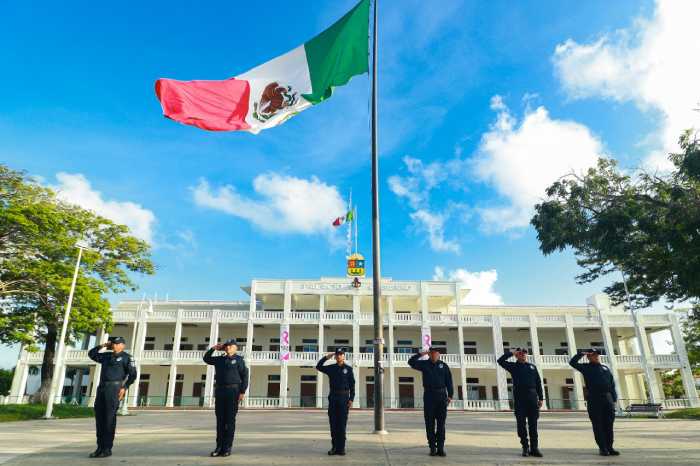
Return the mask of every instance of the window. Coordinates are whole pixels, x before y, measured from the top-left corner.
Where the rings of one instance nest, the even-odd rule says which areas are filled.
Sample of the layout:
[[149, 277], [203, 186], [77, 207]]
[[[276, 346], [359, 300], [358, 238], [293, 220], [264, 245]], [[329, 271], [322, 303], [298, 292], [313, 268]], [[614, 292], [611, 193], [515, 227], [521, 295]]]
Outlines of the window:
[[566, 378], [565, 381], [566, 384], [573, 385], [574, 383], [574, 379], [572, 378]]
[[252, 345], [252, 351], [263, 351], [263, 346], [261, 345]]
[[180, 346], [180, 350], [183, 351], [192, 351], [193, 349], [193, 345], [191, 344], [181, 344]]
[[464, 354], [477, 354], [477, 350], [476, 343], [475, 341], [465, 341], [463, 345], [463, 350]]
[[508, 341], [504, 341], [503, 344], [504, 347], [509, 347], [510, 345], [510, 343]]
[[271, 382], [279, 382], [280, 380], [280, 375], [278, 374], [269, 374], [268, 377], [268, 381]]
[[367, 376], [366, 378], [366, 382], [369, 383], [374, 383], [374, 376]]
[[433, 346], [447, 346], [446, 341], [433, 340], [432, 343]]
[[413, 341], [411, 340], [397, 340], [397, 345], [409, 345], [409, 346], [413, 344]]
[[173, 346], [172, 342], [171, 344], [165, 344], [164, 346], [164, 350], [172, 351], [173, 347]]
[[246, 337], [243, 337], [239, 338], [235, 338], [235, 340], [239, 343], [245, 343], [247, 342], [247, 338]]
[[270, 338], [270, 343], [280, 343], [280, 339], [278, 338]]
[[197, 346], [197, 350], [199, 351], [203, 351], [208, 349], [208, 345], [206, 344], [198, 344]]
[[204, 343], [208, 343], [210, 342], [210, 338], [209, 337], [205, 337], [204, 341], [206, 342]]
[[412, 383], [414, 382], [414, 378], [412, 377], [399, 377], [399, 383]]
[[511, 378], [507, 378], [507, 384], [512, 384], [512, 380]]
[[568, 355], [569, 353], [567, 348], [555, 348], [555, 355]]
[[146, 373], [142, 374], [141, 374], [140, 378], [143, 382], [144, 381], [150, 380], [150, 374]]
[[590, 342], [591, 347], [603, 347], [604, 345], [604, 343], [603, 342], [599, 342], [595, 341], [597, 342]]
[[464, 346], [476, 346], [476, 342], [474, 341], [464, 341]]
[[148, 343], [144, 344], [144, 350], [154, 350], [154, 344], [152, 343]]
[[153, 336], [147, 336], [145, 339], [146, 342], [153, 342], [155, 341], [155, 337]]
[[316, 382], [317, 380], [317, 376], [315, 375], [301, 375], [301, 382]]
[[479, 379], [477, 378], [471, 378], [467, 377], [466, 379], [466, 383], [469, 384], [477, 384], [479, 383]]
[[317, 343], [319, 341], [316, 339], [302, 339], [302, 343], [307, 344]]
[[206, 373], [204, 373], [203, 375], [202, 373], [200, 380], [205, 381], [206, 379]]
[[568, 347], [568, 342], [560, 342], [560, 346], [563, 347]]
[[349, 339], [335, 339], [334, 342], [336, 344], [349, 344]]

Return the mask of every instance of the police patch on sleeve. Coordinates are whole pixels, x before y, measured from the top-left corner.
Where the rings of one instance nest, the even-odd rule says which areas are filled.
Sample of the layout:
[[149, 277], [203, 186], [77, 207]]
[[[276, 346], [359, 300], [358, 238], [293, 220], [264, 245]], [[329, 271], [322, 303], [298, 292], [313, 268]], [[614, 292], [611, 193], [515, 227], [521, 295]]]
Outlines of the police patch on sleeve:
[[602, 366], [602, 369], [607, 371], [609, 369], [605, 366]]
[[445, 366], [441, 363], [439, 365], [440, 370], [441, 369]]
[[129, 365], [132, 365], [130, 366], [135, 367], [135, 361], [133, 357], [129, 357]]
[[531, 370], [535, 370], [535, 367], [532, 365], [529, 366]]

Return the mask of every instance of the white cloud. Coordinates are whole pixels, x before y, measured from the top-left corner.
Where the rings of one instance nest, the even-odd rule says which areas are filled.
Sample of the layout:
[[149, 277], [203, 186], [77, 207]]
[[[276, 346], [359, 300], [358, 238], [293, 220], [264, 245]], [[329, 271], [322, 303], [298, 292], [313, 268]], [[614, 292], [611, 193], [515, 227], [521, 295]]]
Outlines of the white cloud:
[[470, 272], [465, 269], [459, 268], [446, 272], [442, 267], [436, 266], [434, 274], [433, 280], [442, 280], [455, 281], [460, 283], [462, 288], [470, 290], [463, 299], [461, 304], [472, 305], [504, 305], [502, 297], [494, 290], [494, 285], [498, 278], [498, 274], [495, 269], [477, 272]]
[[81, 174], [72, 174], [61, 172], [56, 175], [59, 184], [51, 187], [56, 193], [59, 199], [92, 211], [119, 224], [127, 225], [133, 235], [152, 244], [154, 226], [156, 219], [154, 213], [133, 202], [109, 200], [104, 199], [101, 192], [94, 190], [85, 176]]
[[429, 244], [434, 251], [460, 253], [460, 245], [454, 240], [449, 240], [445, 239], [444, 230], [444, 224], [449, 215], [437, 213], [432, 213], [424, 209], [420, 209], [409, 215], [413, 221], [416, 228], [427, 233]]
[[476, 153], [471, 161], [473, 171], [479, 179], [490, 184], [508, 202], [503, 205], [477, 208], [482, 220], [482, 225], [486, 231], [502, 232], [515, 228], [526, 227], [532, 215], [534, 205], [544, 197], [546, 188], [555, 180], [568, 173], [582, 171], [596, 164], [599, 156], [603, 156], [602, 142], [583, 125], [570, 121], [552, 119], [544, 107], [528, 110], [520, 122], [512, 115], [499, 96], [494, 96], [490, 107], [498, 112], [496, 119], [488, 132], [483, 135]]
[[253, 199], [239, 194], [234, 186], [226, 185], [213, 190], [207, 181], [202, 179], [197, 186], [192, 188], [194, 200], [197, 205], [224, 212], [246, 220], [263, 230], [278, 233], [323, 234], [332, 239], [336, 237], [332, 224], [333, 219], [345, 213], [347, 207], [336, 187], [327, 184], [314, 177], [304, 179], [272, 173], [257, 175], [253, 182], [253, 187], [259, 198]]
[[656, 132], [640, 142], [651, 142], [652, 147], [644, 163], [651, 168], [668, 168], [670, 163], [666, 158], [666, 153], [677, 149], [677, 140], [683, 130], [691, 127], [700, 128], [700, 113], [694, 110], [700, 102], [700, 87], [697, 82], [700, 72], [700, 36], [697, 32], [700, 15], [700, 1], [657, 0], [654, 16], [650, 20], [639, 19], [628, 29], [605, 35], [590, 43], [580, 44], [570, 39], [556, 47], [554, 57], [555, 68], [565, 90], [571, 98], [600, 97], [622, 102], [633, 101], [640, 109], [658, 111], [659, 123]]
[[418, 231], [426, 234], [431, 249], [440, 252], [460, 253], [460, 247], [457, 241], [453, 239], [446, 239], [444, 231], [446, 221], [452, 217], [457, 210], [463, 210], [464, 206], [459, 203], [451, 203], [441, 212], [436, 212], [431, 209], [430, 202], [430, 194], [432, 190], [447, 180], [455, 171], [455, 165], [463, 163], [458, 156], [447, 162], [441, 162], [437, 161], [425, 164], [419, 159], [406, 155], [403, 160], [408, 176], [393, 175], [388, 178], [389, 189], [398, 197], [406, 200], [412, 211], [410, 215], [414, 228]]

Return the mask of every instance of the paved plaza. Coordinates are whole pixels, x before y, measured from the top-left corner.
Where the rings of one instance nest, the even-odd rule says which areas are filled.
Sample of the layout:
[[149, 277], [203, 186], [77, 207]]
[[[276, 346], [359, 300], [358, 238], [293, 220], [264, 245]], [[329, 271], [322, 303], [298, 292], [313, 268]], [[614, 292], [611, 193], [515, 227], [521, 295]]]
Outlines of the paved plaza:
[[226, 458], [211, 458], [207, 456], [214, 445], [214, 416], [212, 411], [140, 411], [131, 416], [120, 418], [114, 456], [108, 459], [88, 459], [87, 454], [94, 449], [94, 421], [90, 419], [15, 422], [0, 424], [0, 463], [4, 465], [42, 465], [47, 466], [100, 464], [121, 465], [205, 465], [232, 464], [269, 465], [327, 465], [515, 464], [700, 464], [700, 422], [679, 420], [619, 419], [616, 423], [616, 446], [623, 455], [612, 459], [597, 456], [588, 419], [584, 413], [546, 413], [542, 415], [540, 434], [544, 459], [520, 458], [513, 415], [506, 413], [478, 413], [450, 412], [448, 416], [447, 458], [430, 458], [427, 454], [421, 413], [416, 411], [388, 412], [387, 417], [388, 436], [371, 435], [372, 411], [351, 411], [347, 457], [328, 457], [329, 440], [326, 413], [319, 411], [276, 411], [243, 410], [239, 415], [233, 456]]

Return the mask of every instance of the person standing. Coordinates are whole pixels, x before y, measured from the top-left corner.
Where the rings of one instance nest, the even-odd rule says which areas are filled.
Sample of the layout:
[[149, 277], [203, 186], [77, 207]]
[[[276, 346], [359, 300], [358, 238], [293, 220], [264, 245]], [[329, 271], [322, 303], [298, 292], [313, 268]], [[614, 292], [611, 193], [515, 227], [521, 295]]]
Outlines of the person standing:
[[[107, 342], [91, 349], [88, 353], [89, 358], [101, 365], [100, 379], [94, 406], [96, 426], [97, 449], [88, 456], [92, 458], [102, 458], [111, 456], [116, 427], [117, 413], [120, 401], [124, 398], [126, 392], [135, 380], [137, 375], [136, 365], [133, 357], [124, 351], [125, 341], [123, 337], [110, 337]], [[102, 352], [102, 349], [112, 350]]]
[[[353, 370], [345, 361], [345, 350], [339, 347], [334, 353], [329, 353], [320, 359], [315, 368], [329, 377], [328, 414], [332, 444], [332, 448], [328, 451], [328, 455], [345, 455], [346, 433], [348, 414], [355, 397], [355, 380]], [[334, 356], [336, 364], [325, 365], [326, 361]]]
[[[421, 372], [424, 391], [424, 416], [428, 443], [430, 450], [430, 456], [447, 456], [444, 449], [445, 437], [445, 427], [448, 405], [452, 401], [454, 389], [451, 372], [448, 365], [440, 360], [440, 354], [437, 349], [431, 347], [426, 351], [415, 354], [407, 361], [410, 367]], [[427, 360], [419, 359], [426, 355], [430, 355]]]
[[[498, 364], [510, 373], [513, 385], [514, 409], [517, 426], [517, 431], [522, 447], [522, 456], [543, 457], [538, 448], [538, 436], [537, 423], [540, 409], [543, 403], [543, 395], [541, 379], [536, 366], [527, 361], [527, 349], [516, 348], [515, 354], [508, 350], [497, 360]], [[517, 362], [507, 361], [514, 355]], [[529, 445], [528, 442], [528, 429], [529, 431]]]
[[[587, 411], [592, 424], [595, 440], [599, 448], [599, 455], [604, 456], [619, 456], [619, 452], [613, 448], [614, 435], [613, 428], [616, 412], [617, 393], [613, 376], [608, 366], [600, 363], [600, 351], [594, 349], [589, 352], [579, 352], [568, 362], [572, 367], [582, 373], [588, 393], [587, 400]], [[585, 355], [588, 359], [588, 364], [583, 364], [578, 361]]]
[[[235, 339], [229, 339], [222, 344], [218, 344], [207, 350], [203, 357], [204, 363], [215, 366], [215, 403], [216, 425], [216, 449], [209, 454], [213, 457], [222, 456], [230, 456], [236, 428], [236, 417], [238, 410], [239, 402], [243, 400], [248, 386], [249, 372], [242, 357], [237, 354], [238, 347]], [[214, 351], [224, 351], [223, 355], [213, 356]]]

